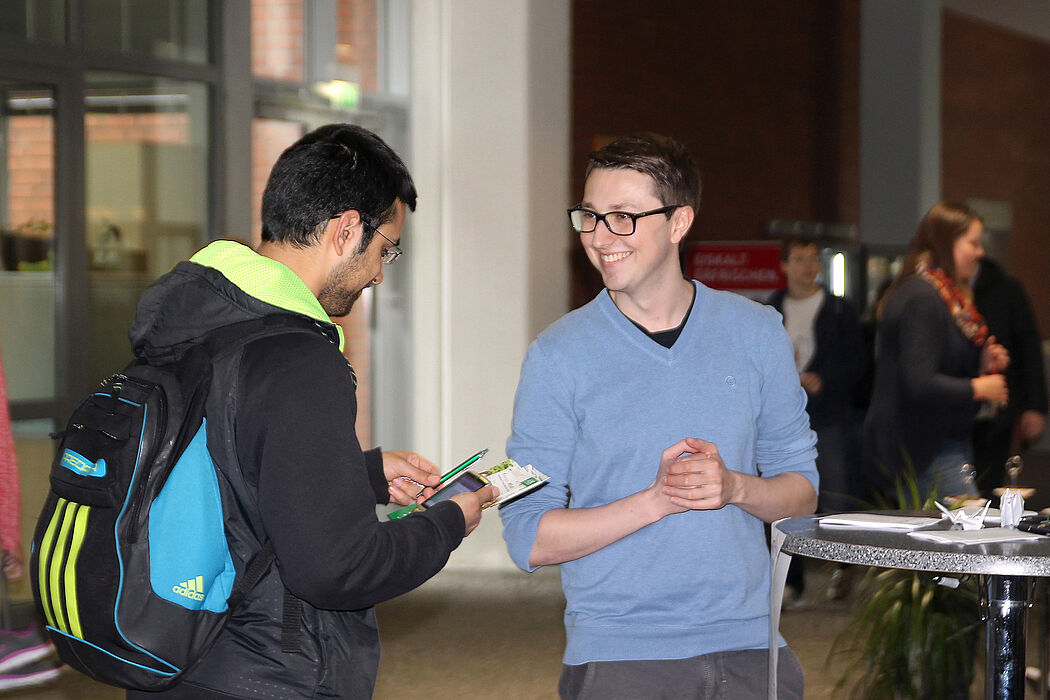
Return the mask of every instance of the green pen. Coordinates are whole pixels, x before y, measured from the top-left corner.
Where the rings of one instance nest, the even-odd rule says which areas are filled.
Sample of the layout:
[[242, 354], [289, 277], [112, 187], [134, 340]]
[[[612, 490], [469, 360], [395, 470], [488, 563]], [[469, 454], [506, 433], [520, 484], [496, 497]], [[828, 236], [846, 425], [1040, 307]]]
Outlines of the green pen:
[[[488, 447], [476, 453], [458, 465], [448, 472], [441, 476], [438, 487], [442, 484], [451, 479], [485, 456], [488, 451]], [[417, 509], [417, 504], [413, 503], [391, 512], [388, 516], [389, 519], [399, 519], [406, 516]], [[416, 495], [418, 499], [425, 489], [421, 489]]]

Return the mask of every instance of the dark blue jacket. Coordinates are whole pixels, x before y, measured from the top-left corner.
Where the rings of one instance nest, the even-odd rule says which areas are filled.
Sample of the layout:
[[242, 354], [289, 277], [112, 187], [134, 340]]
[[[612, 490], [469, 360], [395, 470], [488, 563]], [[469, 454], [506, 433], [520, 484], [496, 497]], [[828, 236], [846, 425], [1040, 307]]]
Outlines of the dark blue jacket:
[[[824, 299], [815, 321], [815, 334], [816, 348], [813, 356], [803, 371], [816, 373], [822, 379], [822, 389], [820, 393], [808, 396], [807, 411], [810, 417], [811, 425], [814, 429], [850, 421], [852, 412], [853, 392], [858, 381], [867, 370], [867, 357], [858, 315], [853, 305], [846, 299], [834, 295], [824, 288]], [[788, 290], [780, 288], [770, 296], [766, 302], [783, 314], [783, 302]]]

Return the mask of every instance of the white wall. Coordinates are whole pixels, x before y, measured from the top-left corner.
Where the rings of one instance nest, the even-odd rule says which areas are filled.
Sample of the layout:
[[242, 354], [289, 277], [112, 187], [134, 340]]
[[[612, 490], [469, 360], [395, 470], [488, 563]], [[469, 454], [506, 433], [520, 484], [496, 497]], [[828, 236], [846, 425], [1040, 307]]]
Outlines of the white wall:
[[[503, 457], [521, 359], [534, 335], [568, 309], [568, 233], [564, 210], [569, 204], [569, 4], [558, 0], [413, 0], [412, 13], [411, 169], [419, 192], [418, 208], [411, 220], [411, 290], [413, 354], [413, 448], [450, 465], [483, 447], [491, 448], [490, 456]], [[454, 554], [450, 565], [461, 567], [512, 567], [502, 541], [498, 514], [489, 511], [478, 529]]]

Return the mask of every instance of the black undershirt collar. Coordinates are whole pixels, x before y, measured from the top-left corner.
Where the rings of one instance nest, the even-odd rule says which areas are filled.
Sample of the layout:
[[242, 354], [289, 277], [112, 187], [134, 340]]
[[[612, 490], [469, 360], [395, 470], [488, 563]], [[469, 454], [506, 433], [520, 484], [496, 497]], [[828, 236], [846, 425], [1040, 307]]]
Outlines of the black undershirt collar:
[[639, 324], [629, 318], [633, 324], [655, 342], [668, 349], [672, 347], [679, 337], [689, 317], [695, 301], [696, 295], [696, 289], [695, 285], [691, 283], [692, 291], [692, 298], [688, 309], [681, 322], [677, 327], [670, 329], [661, 331], [651, 332]]

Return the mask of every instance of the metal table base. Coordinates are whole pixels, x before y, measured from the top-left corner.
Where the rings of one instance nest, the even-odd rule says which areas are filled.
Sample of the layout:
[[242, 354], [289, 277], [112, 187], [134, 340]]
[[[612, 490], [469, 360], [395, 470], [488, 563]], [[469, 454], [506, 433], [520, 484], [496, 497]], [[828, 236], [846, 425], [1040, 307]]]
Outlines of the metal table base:
[[[792, 555], [859, 565], [981, 576], [987, 641], [985, 697], [990, 700], [1023, 700], [1025, 691], [1027, 612], [1032, 602], [1035, 577], [1050, 577], [1050, 539], [965, 546], [930, 542], [909, 537], [903, 532], [820, 527], [815, 515], [777, 521], [771, 525], [771, 553], [769, 699], [776, 700], [777, 643], [779, 638], [779, 622], [788, 567]], [[939, 513], [929, 513], [931, 518], [939, 517]], [[900, 515], [917, 515], [913, 511]]]

